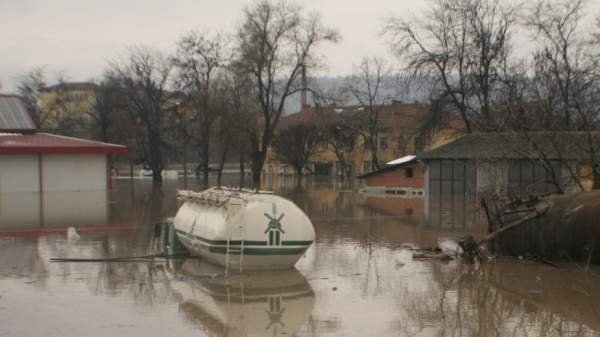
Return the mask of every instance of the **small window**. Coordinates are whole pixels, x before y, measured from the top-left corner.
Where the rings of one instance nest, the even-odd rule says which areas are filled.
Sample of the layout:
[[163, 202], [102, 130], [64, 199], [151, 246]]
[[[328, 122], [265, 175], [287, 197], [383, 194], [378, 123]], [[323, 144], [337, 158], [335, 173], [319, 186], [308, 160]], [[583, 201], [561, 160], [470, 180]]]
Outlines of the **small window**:
[[413, 169], [414, 168], [406, 168], [405, 171], [405, 176], [408, 178], [412, 178], [414, 174]]

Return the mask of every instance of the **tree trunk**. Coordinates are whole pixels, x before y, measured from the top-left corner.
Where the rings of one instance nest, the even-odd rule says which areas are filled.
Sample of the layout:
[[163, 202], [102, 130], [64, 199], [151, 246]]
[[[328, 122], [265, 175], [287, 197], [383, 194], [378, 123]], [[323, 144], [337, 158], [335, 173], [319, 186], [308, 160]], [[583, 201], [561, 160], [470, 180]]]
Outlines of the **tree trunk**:
[[150, 155], [150, 167], [152, 171], [153, 183], [162, 183], [162, 172], [163, 168], [161, 148], [161, 142], [160, 133], [155, 131], [150, 133], [149, 145]]
[[133, 180], [134, 176], [134, 163], [133, 159], [130, 159], [130, 179]]
[[299, 165], [293, 165], [295, 169], [298, 176], [298, 178], [300, 181], [303, 177], [303, 167]]
[[158, 167], [153, 167], [152, 170], [152, 174], [153, 182], [156, 183], [162, 183], [163, 178], [162, 177], [162, 169], [161, 169]]
[[[344, 181], [346, 177], [347, 173], [346, 169], [347, 167], [345, 158], [344, 153], [340, 151], [336, 151], [336, 157], [338, 160], [340, 166], [341, 164], [340, 174], [341, 172], [341, 180]], [[337, 176], [337, 172], [334, 172], [334, 178], [336, 174]]]
[[258, 191], [261, 187], [262, 170], [266, 157], [266, 152], [258, 150], [253, 153], [252, 160], [253, 188]]
[[240, 159], [239, 163], [240, 173], [240, 181], [239, 185], [240, 189], [244, 187], [245, 179], [245, 164], [244, 151], [243, 146], [240, 151]]
[[210, 158], [209, 151], [209, 142], [208, 137], [204, 137], [204, 138], [201, 145], [202, 153], [202, 171], [203, 179], [203, 188], [207, 189], [209, 186], [209, 162]]
[[187, 142], [185, 142], [183, 148], [183, 168], [184, 184], [184, 188], [187, 188], [187, 184], [188, 178], [187, 174], [188, 168], [188, 162], [187, 151], [188, 147]]
[[593, 185], [592, 188], [594, 190], [599, 190], [600, 188], [600, 176], [599, 171], [598, 173], [596, 169], [593, 169], [592, 174]]
[[380, 169], [379, 161], [378, 157], [377, 148], [377, 144], [373, 142], [370, 143], [371, 148], [372, 160], [372, 166], [371, 171], [375, 171]]
[[349, 165], [346, 163], [344, 163], [344, 167], [343, 172], [348, 179], [351, 178], [351, 174], [352, 174], [350, 165]]
[[220, 187], [221, 185], [222, 172], [229, 148], [230, 142], [229, 138], [228, 137], [225, 141], [224, 146], [220, 160], [218, 171], [217, 182], [217, 186]]
[[108, 129], [109, 127], [103, 123], [101, 127], [102, 141], [107, 143], [109, 142]]
[[371, 171], [375, 171], [380, 169], [379, 161], [378, 157], [377, 140], [377, 136], [374, 136], [368, 135], [364, 137], [364, 141], [366, 142], [369, 149], [371, 153]]

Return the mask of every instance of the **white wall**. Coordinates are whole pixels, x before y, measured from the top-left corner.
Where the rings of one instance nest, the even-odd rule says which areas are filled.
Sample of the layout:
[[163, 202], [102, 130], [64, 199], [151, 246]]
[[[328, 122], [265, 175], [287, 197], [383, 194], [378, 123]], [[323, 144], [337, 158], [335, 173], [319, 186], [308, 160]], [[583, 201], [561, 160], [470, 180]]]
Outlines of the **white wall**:
[[69, 191], [80, 191], [103, 190], [107, 190], [107, 156], [104, 154], [88, 154], [84, 155], [45, 155], [42, 157], [43, 173], [43, 190], [46, 192]]
[[39, 193], [31, 192], [17, 192], [13, 193], [0, 193], [0, 230], [10, 228], [26, 229], [27, 228], [37, 228], [40, 224], [40, 217], [41, 213], [40, 208], [40, 197]]
[[0, 157], [0, 193], [27, 192], [39, 192], [39, 177], [38, 155], [4, 155]]

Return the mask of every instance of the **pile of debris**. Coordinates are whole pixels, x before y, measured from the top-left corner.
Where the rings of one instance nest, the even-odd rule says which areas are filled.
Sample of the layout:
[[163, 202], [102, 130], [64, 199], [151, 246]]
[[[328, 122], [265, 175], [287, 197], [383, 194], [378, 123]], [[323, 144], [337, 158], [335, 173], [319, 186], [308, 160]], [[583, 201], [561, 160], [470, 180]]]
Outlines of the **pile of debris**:
[[586, 262], [587, 264], [600, 262], [600, 249], [595, 249], [595, 243], [600, 240], [600, 190], [591, 192], [579, 192], [566, 195], [551, 195], [532, 197], [525, 200], [512, 200], [504, 204], [491, 204], [487, 201], [482, 200], [482, 208], [485, 210], [488, 222], [489, 234], [479, 239], [469, 236], [456, 240], [445, 240], [440, 242], [437, 248], [413, 249], [413, 259], [433, 259], [450, 260], [459, 258], [467, 262], [481, 261], [488, 249], [497, 255], [532, 258], [548, 264], [556, 265], [549, 260], [559, 259]]

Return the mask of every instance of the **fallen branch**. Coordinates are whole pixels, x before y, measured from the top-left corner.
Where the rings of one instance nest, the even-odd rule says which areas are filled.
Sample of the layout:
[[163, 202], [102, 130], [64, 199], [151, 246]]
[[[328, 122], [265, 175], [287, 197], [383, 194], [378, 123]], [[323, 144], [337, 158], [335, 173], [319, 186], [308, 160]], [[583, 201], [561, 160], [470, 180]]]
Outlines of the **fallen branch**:
[[435, 259], [444, 260], [448, 261], [453, 259], [451, 256], [445, 253], [416, 253], [411, 257], [414, 259]]
[[458, 242], [463, 252], [463, 257], [468, 260], [479, 259], [481, 254], [481, 246], [486, 243], [492, 240], [501, 234], [525, 223], [546, 213], [552, 204], [545, 202], [538, 202], [534, 207], [528, 208], [529, 213], [515, 220], [488, 234], [481, 239], [476, 241], [470, 236], [462, 239]]
[[482, 245], [482, 244], [492, 240], [502, 233], [520, 225], [528, 221], [538, 217], [542, 215], [549, 209], [550, 205], [547, 203], [540, 203], [527, 214], [519, 219], [515, 220], [495, 231], [487, 235], [478, 241], [477, 242], [478, 245]]

